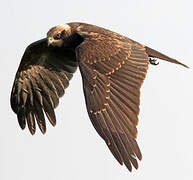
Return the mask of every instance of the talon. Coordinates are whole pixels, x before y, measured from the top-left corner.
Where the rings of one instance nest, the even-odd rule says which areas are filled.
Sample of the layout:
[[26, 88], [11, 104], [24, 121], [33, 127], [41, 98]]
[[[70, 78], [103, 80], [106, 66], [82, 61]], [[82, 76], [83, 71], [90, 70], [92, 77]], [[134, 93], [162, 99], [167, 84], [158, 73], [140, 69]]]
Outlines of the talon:
[[151, 57], [149, 59], [150, 64], [154, 65], [158, 65], [159, 63], [160, 62], [156, 59]]

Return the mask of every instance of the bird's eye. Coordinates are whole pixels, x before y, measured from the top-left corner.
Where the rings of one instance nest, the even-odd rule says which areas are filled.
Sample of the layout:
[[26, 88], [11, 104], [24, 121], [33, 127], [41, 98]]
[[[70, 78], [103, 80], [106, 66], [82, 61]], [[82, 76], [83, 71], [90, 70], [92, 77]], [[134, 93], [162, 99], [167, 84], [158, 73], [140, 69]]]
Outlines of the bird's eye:
[[55, 39], [58, 40], [56, 39], [61, 39], [61, 33], [60, 32], [58, 33], [54, 36], [54, 40]]

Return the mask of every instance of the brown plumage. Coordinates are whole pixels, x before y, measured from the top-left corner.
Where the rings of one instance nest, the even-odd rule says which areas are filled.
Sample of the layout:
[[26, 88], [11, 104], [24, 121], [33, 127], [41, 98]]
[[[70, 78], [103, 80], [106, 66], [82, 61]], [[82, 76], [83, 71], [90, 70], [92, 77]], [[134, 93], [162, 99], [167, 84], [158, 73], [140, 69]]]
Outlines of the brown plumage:
[[26, 50], [23, 56], [18, 70], [15, 79], [11, 95], [11, 106], [13, 110], [17, 115], [20, 127], [24, 129], [27, 124], [31, 134], [35, 133], [37, 123], [42, 133], [46, 132], [45, 114], [52, 125], [56, 125], [56, 119], [54, 111], [59, 102], [59, 98], [63, 95], [74, 73], [79, 65], [83, 81], [83, 86], [87, 109], [91, 121], [99, 135], [103, 138], [111, 152], [120, 164], [124, 163], [129, 170], [132, 171], [132, 164], [137, 170], [138, 166], [137, 158], [141, 160], [142, 156], [136, 141], [137, 133], [137, 129], [140, 99], [140, 88], [146, 75], [150, 58], [157, 58], [188, 67], [187, 66], [161, 53], [114, 32], [92, 25], [81, 23], [69, 23], [63, 26], [57, 26], [51, 29], [47, 34], [47, 38], [41, 40], [31, 44]]

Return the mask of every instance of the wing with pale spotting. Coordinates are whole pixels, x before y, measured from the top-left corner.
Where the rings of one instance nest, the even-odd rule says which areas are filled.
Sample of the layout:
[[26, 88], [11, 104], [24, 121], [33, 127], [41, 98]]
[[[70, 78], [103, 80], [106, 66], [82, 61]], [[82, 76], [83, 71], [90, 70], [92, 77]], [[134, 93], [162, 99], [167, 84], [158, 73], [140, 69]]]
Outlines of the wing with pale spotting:
[[12, 89], [11, 98], [11, 106], [13, 110], [17, 115], [19, 124], [22, 129], [24, 129], [27, 121], [27, 124], [32, 135], [34, 134], [36, 129], [36, 121], [42, 133], [46, 133], [46, 126], [44, 114], [45, 114], [53, 126], [56, 124], [56, 119], [54, 111], [59, 102], [59, 98], [65, 93], [65, 89], [69, 86], [69, 81], [72, 77], [77, 68], [77, 63], [74, 51], [70, 49], [49, 47], [47, 45], [47, 39], [43, 39], [31, 44], [26, 50], [23, 56], [18, 70], [16, 74], [14, 84]]
[[142, 156], [136, 141], [137, 133], [136, 125], [138, 124], [138, 120], [140, 97], [140, 89], [147, 72], [149, 61], [148, 55], [147, 55], [143, 46], [129, 39], [123, 38], [114, 38], [108, 35], [89, 32], [86, 37], [83, 43], [78, 47], [76, 51], [83, 80], [83, 85], [87, 108], [88, 113], [93, 125], [98, 133], [105, 141], [109, 149], [120, 164], [124, 163], [129, 170], [132, 171], [132, 164], [137, 170], [138, 166], [137, 158], [141, 161]]

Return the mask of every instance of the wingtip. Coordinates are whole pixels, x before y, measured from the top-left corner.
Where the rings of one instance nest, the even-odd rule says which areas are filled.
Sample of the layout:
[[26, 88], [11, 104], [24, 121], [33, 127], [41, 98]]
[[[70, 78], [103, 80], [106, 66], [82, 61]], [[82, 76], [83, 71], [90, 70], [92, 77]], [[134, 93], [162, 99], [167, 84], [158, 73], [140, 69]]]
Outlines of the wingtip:
[[41, 127], [40, 125], [40, 130], [43, 135], [46, 133], [46, 127], [45, 126]]
[[53, 127], [57, 126], [56, 125], [56, 121], [52, 122], [54, 121], [50, 121]]
[[46, 130], [42, 131], [41, 129], [42, 134], [45, 135], [46, 134]]
[[35, 131], [33, 131], [29, 130], [31, 135], [34, 136], [35, 135]]
[[132, 166], [131, 165], [129, 166], [125, 164], [126, 168], [130, 171], [128, 172], [132, 172]]
[[24, 131], [25, 127], [20, 126], [21, 130]]
[[141, 154], [137, 156], [140, 161], [142, 160], [142, 154]]
[[22, 130], [24, 130], [26, 126], [26, 124], [21, 124], [23, 123], [19, 122], [19, 125]]

